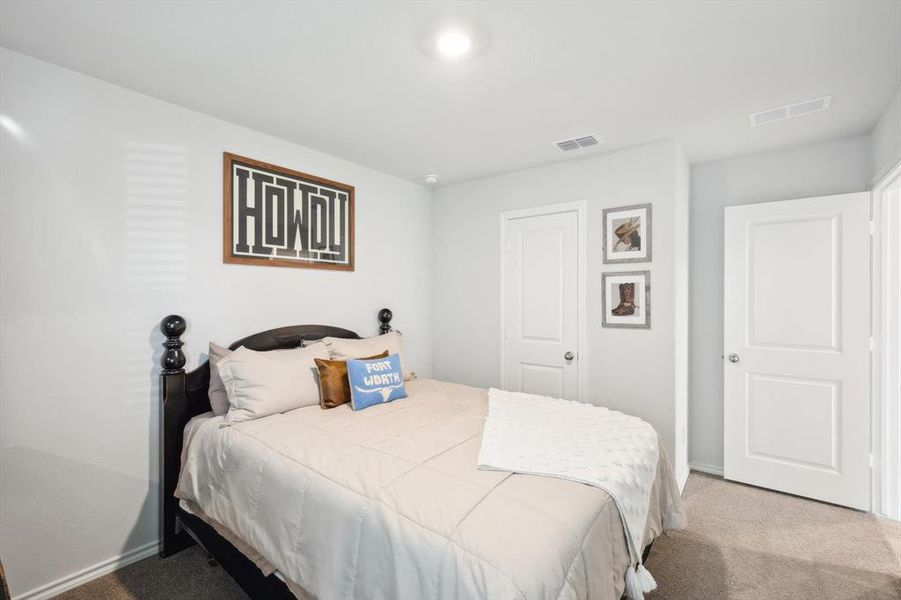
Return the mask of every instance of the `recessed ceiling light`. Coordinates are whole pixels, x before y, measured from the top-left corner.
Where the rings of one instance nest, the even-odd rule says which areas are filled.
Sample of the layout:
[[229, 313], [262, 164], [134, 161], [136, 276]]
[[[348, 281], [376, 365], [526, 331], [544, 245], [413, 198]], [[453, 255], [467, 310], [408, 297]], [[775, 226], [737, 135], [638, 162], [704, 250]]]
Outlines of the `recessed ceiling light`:
[[427, 174], [423, 176], [423, 180], [426, 184], [433, 185], [437, 183], [440, 177], [436, 174]]
[[450, 29], [439, 33], [436, 42], [436, 47], [439, 53], [446, 58], [451, 59], [458, 59], [467, 55], [472, 48], [472, 41], [471, 37], [461, 30], [455, 29]]

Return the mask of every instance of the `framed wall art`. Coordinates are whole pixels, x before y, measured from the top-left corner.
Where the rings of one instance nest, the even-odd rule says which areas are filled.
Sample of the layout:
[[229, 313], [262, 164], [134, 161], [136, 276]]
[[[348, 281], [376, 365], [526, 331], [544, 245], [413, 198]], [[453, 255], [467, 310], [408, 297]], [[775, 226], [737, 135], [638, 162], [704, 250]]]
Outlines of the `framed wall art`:
[[226, 263], [354, 271], [354, 187], [349, 185], [224, 152], [224, 204], [223, 258]]
[[651, 262], [651, 204], [636, 205], [607, 209], [603, 210], [603, 263], [610, 263]]
[[650, 271], [636, 271], [632, 272], [611, 272], [602, 274], [602, 327], [639, 328], [650, 328]]

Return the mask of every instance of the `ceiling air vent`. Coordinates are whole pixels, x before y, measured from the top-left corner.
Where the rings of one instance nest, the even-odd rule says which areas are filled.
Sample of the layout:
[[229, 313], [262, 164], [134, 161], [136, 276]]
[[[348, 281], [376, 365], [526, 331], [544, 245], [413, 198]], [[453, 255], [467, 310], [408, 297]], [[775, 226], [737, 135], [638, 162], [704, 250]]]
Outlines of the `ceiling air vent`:
[[579, 145], [576, 141], [572, 140], [567, 140], [561, 141], [555, 143], [556, 147], [562, 151], [569, 151], [579, 149]]
[[752, 127], [796, 117], [828, 109], [831, 105], [832, 95], [825, 96], [769, 109], [748, 115], [749, 123]]
[[590, 146], [598, 145], [600, 141], [596, 135], [592, 134], [571, 139], [554, 142], [554, 145], [560, 150], [566, 152]]

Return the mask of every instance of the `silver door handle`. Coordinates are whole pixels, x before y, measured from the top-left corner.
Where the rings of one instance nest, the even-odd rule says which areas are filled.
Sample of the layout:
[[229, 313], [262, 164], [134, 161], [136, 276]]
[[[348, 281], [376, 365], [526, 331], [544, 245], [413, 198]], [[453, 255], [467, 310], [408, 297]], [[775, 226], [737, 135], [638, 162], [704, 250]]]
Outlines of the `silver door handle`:
[[739, 363], [740, 361], [740, 357], [738, 354], [732, 353], [728, 355], [728, 358], [729, 362], [734, 363]]
[[567, 361], [572, 361], [575, 357], [575, 356], [572, 351], [567, 351], [564, 355], [564, 359]]

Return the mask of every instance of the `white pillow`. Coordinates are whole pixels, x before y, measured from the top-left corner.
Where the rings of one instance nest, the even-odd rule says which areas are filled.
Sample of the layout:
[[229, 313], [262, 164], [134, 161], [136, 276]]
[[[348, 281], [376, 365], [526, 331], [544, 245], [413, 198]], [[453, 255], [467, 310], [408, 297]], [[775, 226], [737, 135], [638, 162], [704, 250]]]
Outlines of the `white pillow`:
[[328, 348], [333, 360], [360, 359], [374, 356], [386, 351], [390, 354], [398, 354], [399, 356], [405, 380], [411, 380], [412, 374], [405, 360], [402, 350], [403, 339], [401, 333], [396, 331], [392, 331], [383, 335], [355, 340], [335, 337], [326, 337], [321, 340]]
[[218, 371], [217, 365], [222, 359], [231, 354], [232, 351], [227, 348], [222, 347], [210, 342], [208, 356], [210, 371], [210, 381], [208, 395], [210, 401], [211, 409], [214, 415], [218, 416], [226, 414], [229, 408], [229, 404], [227, 392]]
[[250, 420], [307, 406], [319, 404], [318, 372], [314, 359], [329, 359], [329, 354], [325, 345], [312, 348], [300, 348], [288, 350], [261, 352], [241, 347], [219, 361], [217, 366], [228, 396], [230, 406], [224, 420], [224, 425]]

